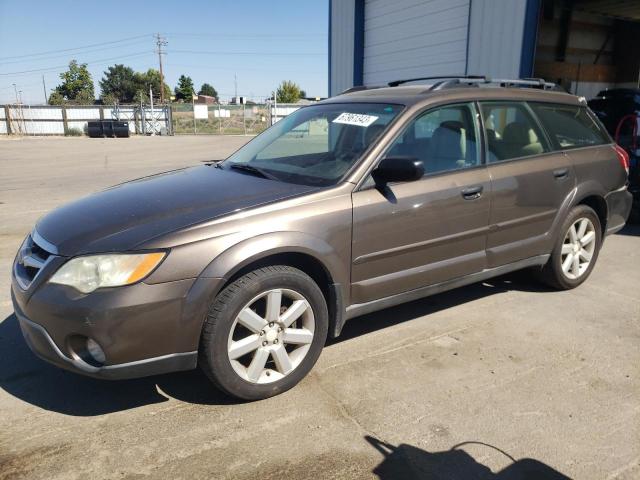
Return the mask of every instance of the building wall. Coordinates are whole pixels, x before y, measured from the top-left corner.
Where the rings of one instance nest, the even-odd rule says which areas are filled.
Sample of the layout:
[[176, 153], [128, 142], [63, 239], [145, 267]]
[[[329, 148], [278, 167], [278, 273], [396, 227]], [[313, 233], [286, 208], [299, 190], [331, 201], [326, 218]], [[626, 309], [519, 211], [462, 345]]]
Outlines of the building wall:
[[[393, 0], [330, 0], [329, 94], [333, 96], [350, 87], [361, 83], [368, 86], [383, 85], [393, 80], [427, 76], [481, 74], [497, 78], [517, 78], [531, 75], [535, 45], [538, 6], [541, 0]], [[530, 52], [528, 60], [524, 52]], [[363, 39], [359, 46], [359, 38]]]
[[468, 74], [486, 75], [496, 78], [520, 78], [520, 64], [522, 52], [526, 9], [527, 0], [471, 0], [471, 17], [469, 33]]
[[336, 95], [354, 85], [353, 79], [354, 65], [354, 36], [355, 14], [355, 0], [330, 0], [330, 23], [329, 40], [330, 44], [329, 53], [329, 96]]
[[383, 85], [392, 80], [432, 75], [464, 74], [466, 69], [466, 55], [469, 12], [469, 0], [398, 0], [391, 2], [384, 0], [366, 0], [364, 8], [364, 85]]

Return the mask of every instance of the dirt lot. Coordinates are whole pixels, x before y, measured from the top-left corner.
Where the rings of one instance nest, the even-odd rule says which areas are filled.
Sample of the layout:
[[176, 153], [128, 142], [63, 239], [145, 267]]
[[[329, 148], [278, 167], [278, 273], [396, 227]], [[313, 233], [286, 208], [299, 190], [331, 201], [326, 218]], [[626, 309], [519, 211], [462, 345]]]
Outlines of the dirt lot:
[[[507, 479], [615, 479], [640, 479], [640, 228], [629, 228], [607, 240], [593, 275], [585, 285], [571, 292], [550, 292], [521, 273], [465, 288], [350, 321], [339, 340], [327, 346], [311, 375], [290, 392], [262, 402], [238, 404], [220, 394], [197, 371], [129, 381], [109, 382], [89, 379], [51, 367], [36, 359], [25, 346], [12, 312], [9, 295], [10, 264], [20, 242], [40, 215], [60, 204], [87, 193], [130, 178], [221, 157], [246, 141], [243, 137], [166, 137], [99, 140], [80, 138], [0, 140], [0, 478], [82, 479], [87, 478], [256, 478]], [[517, 476], [532, 468], [541, 469], [531, 476]]]

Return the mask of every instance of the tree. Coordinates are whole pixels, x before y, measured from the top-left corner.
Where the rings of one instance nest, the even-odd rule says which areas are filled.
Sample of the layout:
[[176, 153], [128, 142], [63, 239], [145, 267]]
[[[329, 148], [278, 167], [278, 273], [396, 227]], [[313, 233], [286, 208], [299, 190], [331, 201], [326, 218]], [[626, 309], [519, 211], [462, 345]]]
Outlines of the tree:
[[109, 67], [104, 73], [100, 82], [101, 94], [104, 103], [128, 103], [132, 103], [137, 92], [140, 88], [140, 86], [133, 69], [122, 64], [118, 64]]
[[[138, 92], [142, 91], [144, 95], [138, 93], [138, 97], [143, 97], [144, 101], [148, 101], [148, 97], [149, 87], [151, 87], [154, 95], [154, 102], [160, 102], [160, 72], [155, 69], [149, 69], [144, 73], [136, 73], [136, 80], [138, 87]], [[171, 96], [171, 91], [169, 86], [164, 82], [164, 98], [168, 101]]]
[[175, 95], [176, 99], [184, 101], [186, 100], [191, 101], [194, 93], [194, 87], [192, 79], [189, 76], [181, 75], [178, 80], [178, 84], [175, 88]]
[[282, 103], [296, 103], [302, 96], [301, 94], [302, 92], [300, 88], [297, 84], [292, 81], [285, 80], [281, 83], [276, 92], [276, 96], [277, 102]]
[[[108, 68], [100, 82], [102, 94], [102, 99], [104, 104], [122, 103], [145, 103], [149, 101], [149, 87], [151, 87], [154, 94], [154, 99], [160, 99], [160, 74], [158, 70], [150, 69], [143, 73], [137, 72], [130, 68], [121, 64], [117, 64]], [[171, 92], [169, 87], [165, 82], [164, 86], [165, 98], [169, 99]]]
[[207, 83], [203, 83], [198, 93], [198, 95], [203, 95], [210, 96], [216, 98], [218, 97], [218, 94], [215, 88], [211, 85]]
[[69, 64], [68, 70], [60, 74], [62, 83], [55, 88], [49, 99], [50, 104], [76, 103], [93, 104], [94, 100], [94, 86], [92, 78], [87, 68], [87, 64], [78, 64], [77, 60], [72, 60]]

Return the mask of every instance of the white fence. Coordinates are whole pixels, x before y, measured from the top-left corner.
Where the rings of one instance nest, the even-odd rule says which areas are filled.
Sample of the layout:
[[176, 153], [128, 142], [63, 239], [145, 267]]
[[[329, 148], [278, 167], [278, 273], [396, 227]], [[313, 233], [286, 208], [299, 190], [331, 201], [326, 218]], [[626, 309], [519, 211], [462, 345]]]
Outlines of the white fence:
[[152, 108], [142, 105], [108, 106], [34, 106], [15, 104], [0, 106], [0, 134], [29, 135], [67, 135], [76, 130], [86, 134], [88, 121], [97, 120], [117, 120], [129, 122], [129, 129], [132, 134], [172, 134], [171, 110], [169, 106]]

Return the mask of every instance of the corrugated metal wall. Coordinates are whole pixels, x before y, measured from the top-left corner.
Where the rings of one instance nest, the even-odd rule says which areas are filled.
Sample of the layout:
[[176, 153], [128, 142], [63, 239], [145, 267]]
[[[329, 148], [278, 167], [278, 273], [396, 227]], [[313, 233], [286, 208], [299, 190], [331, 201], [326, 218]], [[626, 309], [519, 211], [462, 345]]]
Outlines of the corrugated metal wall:
[[336, 95], [348, 88], [353, 87], [354, 22], [355, 0], [330, 0], [331, 4], [330, 8], [331, 12], [330, 24], [330, 40], [331, 48], [329, 54], [329, 70], [330, 74], [329, 85], [329, 95]]
[[[363, 84], [368, 85], [383, 85], [392, 80], [424, 76], [443, 75], [482, 74], [494, 77], [518, 78], [520, 74], [527, 2], [536, 0], [397, 0], [392, 2], [384, 0], [364, 0], [364, 37]], [[330, 95], [335, 95], [353, 85], [354, 49], [355, 0], [331, 0], [330, 35], [331, 44], [329, 61], [330, 81]]]
[[526, 5], [528, 0], [473, 0], [471, 4], [471, 20], [469, 32], [468, 74], [484, 74], [496, 78], [518, 78], [520, 69]]
[[366, 0], [365, 5], [364, 66], [364, 85], [380, 85], [392, 80], [422, 76], [456, 74], [464, 74], [466, 67], [467, 38], [469, 15], [469, 0], [399, 0], [392, 2], [381, 0]]

